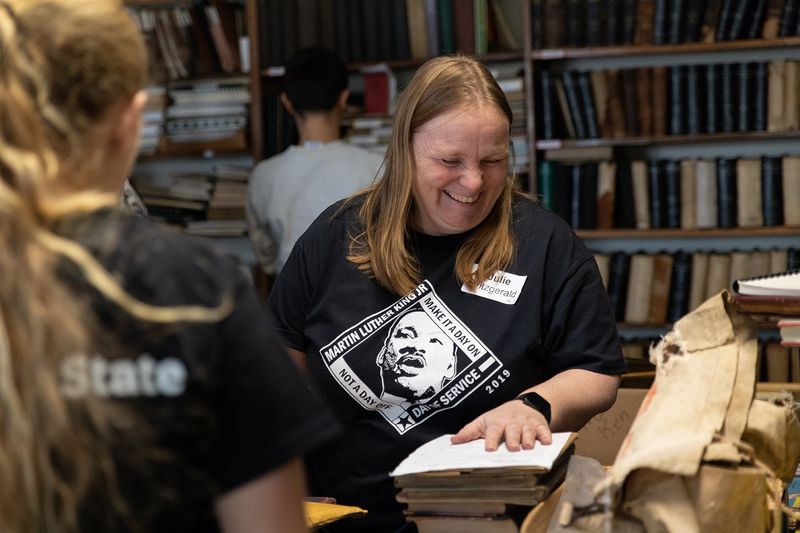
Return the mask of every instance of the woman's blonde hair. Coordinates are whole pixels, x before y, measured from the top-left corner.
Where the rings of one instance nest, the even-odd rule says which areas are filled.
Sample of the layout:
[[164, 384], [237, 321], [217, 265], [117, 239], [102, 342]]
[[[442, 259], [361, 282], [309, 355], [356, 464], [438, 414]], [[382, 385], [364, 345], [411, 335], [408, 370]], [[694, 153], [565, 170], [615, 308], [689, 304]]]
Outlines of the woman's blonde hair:
[[[364, 231], [351, 239], [349, 260], [374, 277], [380, 285], [398, 294], [406, 294], [422, 281], [419, 266], [407, 242], [413, 199], [414, 160], [412, 144], [413, 135], [421, 126], [440, 115], [465, 106], [490, 106], [499, 110], [507, 118], [510, 129], [512, 113], [504, 94], [487, 68], [475, 59], [465, 56], [443, 56], [429, 60], [418, 69], [399, 98], [394, 126], [387, 151], [382, 179], [366, 192], [359, 214]], [[506, 185], [491, 212], [460, 248], [456, 260], [455, 273], [459, 280], [473, 288], [497, 270], [506, 267], [513, 258], [515, 247], [511, 226], [513, 196], [519, 192], [513, 175], [509, 172]]]
[[[63, 281], [57, 270], [64, 259], [76, 264], [88, 282], [134, 315], [166, 321], [185, 316], [149, 306], [130, 297], [83, 247], [52, 232], [55, 222], [66, 213], [94, 210], [108, 201], [107, 197], [89, 192], [62, 198], [50, 193], [56, 180], [73, 179], [72, 190], [89, 190], [80, 171], [98, 147], [88, 140], [113, 106], [133, 97], [147, 82], [147, 57], [141, 36], [120, 0], [0, 0], [0, 248], [0, 417], [0, 532], [77, 531], [81, 501], [100, 483], [112, 488], [114, 472], [107, 440], [111, 430], [108, 406], [97, 400], [67, 402], [61, 393], [56, 369], [65, 356], [87, 352], [93, 344], [94, 323], [82, 297]], [[193, 308], [186, 316], [208, 320], [209, 314]]]

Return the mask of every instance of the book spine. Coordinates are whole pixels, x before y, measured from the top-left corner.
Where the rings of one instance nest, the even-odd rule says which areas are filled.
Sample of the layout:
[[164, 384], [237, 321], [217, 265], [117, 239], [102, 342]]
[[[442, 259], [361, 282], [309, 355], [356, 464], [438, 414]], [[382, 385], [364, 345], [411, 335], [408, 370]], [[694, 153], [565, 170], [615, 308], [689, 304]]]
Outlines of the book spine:
[[650, 197], [648, 179], [648, 169], [647, 162], [643, 161], [632, 161], [631, 166], [632, 185], [634, 200], [634, 209], [636, 225], [636, 229], [650, 229]]
[[615, 252], [611, 254], [609, 269], [608, 294], [610, 305], [617, 321], [623, 321], [625, 318], [625, 312], [629, 281], [630, 263], [630, 256], [624, 252]]
[[542, 22], [544, 34], [544, 48], [560, 48], [567, 44], [565, 35], [566, 31], [566, 7], [561, 0], [544, 0], [544, 15], [542, 18]]
[[652, 324], [662, 324], [666, 322], [669, 300], [671, 289], [671, 281], [673, 266], [673, 259], [672, 255], [665, 253], [658, 253], [653, 258], [653, 278], [650, 293], [650, 305], [647, 319], [647, 323]]
[[[531, 0], [530, 10], [531, 8], [531, 32], [532, 46], [533, 50], [539, 50], [544, 48], [544, 15], [543, 0]], [[459, 46], [459, 50], [466, 52], [466, 50], [462, 50]], [[458, 29], [456, 35], [458, 39]], [[460, 0], [456, 0], [457, 4]]]
[[574, 73], [577, 82], [580, 101], [580, 107], [582, 108], [586, 130], [586, 134], [588, 138], [599, 138], [600, 134], [598, 122], [597, 113], [594, 102], [591, 78], [589, 72], [584, 71]]
[[729, 31], [731, 23], [732, 11], [732, 5], [735, 0], [721, 0], [718, 15], [716, 20], [715, 37], [715, 41], [723, 41], [728, 40]]
[[668, 6], [668, 0], [653, 0], [653, 44], [667, 44], [668, 40], [667, 25], [669, 21]]
[[697, 228], [696, 215], [696, 187], [697, 189], [695, 170], [696, 160], [685, 159], [680, 161], [680, 200], [681, 204], [680, 225], [681, 229], [693, 229]]
[[761, 176], [762, 200], [762, 208], [764, 225], [769, 227], [780, 226], [784, 223], [783, 209], [782, 186], [781, 157], [776, 157], [764, 156], [761, 161], [762, 165]]
[[630, 262], [630, 271], [624, 319], [626, 323], [633, 324], [644, 324], [648, 323], [651, 295], [651, 288], [653, 283], [654, 265], [654, 256], [645, 254], [637, 253], [632, 256]]
[[440, 40], [440, 54], [453, 54], [456, 50], [454, 24], [454, 7], [453, 0], [438, 0], [438, 32]]
[[691, 275], [689, 295], [688, 308], [690, 311], [695, 309], [705, 301], [706, 297], [706, 289], [708, 277], [709, 257], [708, 253], [696, 252], [691, 255]]
[[638, 0], [636, 12], [635, 33], [634, 44], [639, 45], [654, 44], [654, 11], [655, 7], [654, 2], [657, 0]]
[[684, 90], [685, 84], [684, 66], [674, 66], [669, 68], [669, 73], [668, 77], [669, 83], [669, 133], [673, 135], [677, 135], [685, 133], [685, 113], [684, 108], [686, 95]]
[[752, 118], [752, 130], [757, 131], [766, 131], [767, 127], [767, 107], [768, 103], [767, 98], [768, 89], [767, 84], [768, 80], [767, 67], [767, 62], [759, 62], [753, 64], [752, 74], [753, 80], [753, 89], [752, 107], [753, 111]]
[[671, 44], [678, 44], [686, 41], [686, 32], [687, 0], [670, 0], [668, 19], [668, 42]]
[[681, 201], [681, 166], [680, 161], [671, 159], [664, 162], [663, 173], [665, 204], [665, 227], [670, 228], [681, 228], [681, 214], [682, 210]]
[[705, 299], [710, 298], [725, 289], [729, 288], [731, 281], [730, 277], [731, 267], [731, 257], [729, 254], [713, 253], [709, 255], [708, 277], [706, 285], [706, 292]]
[[580, 200], [579, 227], [582, 229], [597, 229], [598, 209], [597, 199], [598, 197], [598, 164], [594, 162], [588, 162], [580, 165], [582, 170], [582, 176], [580, 186]]
[[720, 157], [717, 161], [717, 182], [718, 220], [717, 225], [721, 228], [731, 228], [736, 226], [737, 218], [737, 212], [736, 208], [737, 204], [736, 177], [734, 160]]
[[721, 94], [720, 111], [720, 127], [722, 132], [733, 132], [735, 128], [736, 105], [735, 104], [734, 77], [735, 65], [728, 63], [720, 65], [720, 78], [719, 89]]
[[688, 65], [684, 67], [685, 71], [686, 103], [686, 132], [690, 134], [697, 134], [702, 132], [702, 118], [703, 116], [701, 104], [701, 72], [702, 66], [696, 65]]
[[737, 185], [737, 221], [739, 227], [759, 227], [763, 226], [761, 178], [761, 159], [741, 158], [736, 161]]
[[616, 176], [617, 162], [603, 161], [598, 163], [597, 170], [598, 175], [597, 180], [597, 210], [596, 225], [597, 229], [610, 229], [614, 227], [614, 216], [615, 194]]
[[635, 70], [636, 82], [636, 92], [637, 104], [636, 108], [639, 116], [639, 134], [643, 136], [649, 136], [653, 135], [654, 131], [653, 123], [654, 119], [654, 111], [651, 103], [653, 96], [653, 82], [652, 77], [653, 71], [649, 68], [640, 68]]
[[614, 227], [619, 228], [636, 228], [636, 211], [629, 208], [635, 204], [633, 182], [630, 162], [622, 161], [617, 164], [617, 169], [614, 186], [615, 192], [614, 212], [613, 213]]
[[562, 72], [561, 78], [566, 97], [570, 115], [571, 116], [577, 138], [584, 139], [588, 137], [584, 114], [581, 105], [577, 83], [575, 77], [576, 73], [566, 70]]
[[686, 13], [686, 24], [684, 30], [684, 42], [698, 42], [701, 38], [701, 31], [704, 3], [701, 1], [690, 1], [687, 2]]
[[753, 97], [753, 93], [751, 89], [753, 77], [751, 74], [752, 70], [750, 63], [740, 63], [736, 65], [736, 80], [738, 89], [737, 94], [738, 104], [735, 111], [736, 123], [736, 130], [742, 132], [750, 131], [752, 128], [752, 111], [751, 102]]
[[616, 45], [623, 44], [622, 15], [622, 0], [605, 0], [605, 5], [600, 8], [605, 10], [605, 43], [609, 45]]
[[717, 173], [715, 160], [698, 160], [695, 165], [696, 195], [696, 223], [698, 228], [713, 228], [717, 227], [717, 221], [718, 217], [717, 212], [718, 205], [717, 194]]
[[718, 73], [719, 69], [718, 65], [710, 64], [705, 66], [705, 107], [704, 112], [706, 133], [716, 133], [720, 131], [719, 119], [720, 113], [718, 98]]
[[785, 61], [770, 61], [768, 65], [767, 116], [767, 131], [776, 132], [785, 130], [784, 111], [784, 105], [785, 101], [784, 94]]
[[671, 287], [669, 295], [668, 307], [666, 319], [667, 323], [673, 323], [689, 312], [690, 291], [692, 276], [692, 269], [693, 259], [692, 254], [684, 251], [678, 251], [673, 256], [673, 267], [671, 275]]
[[554, 202], [553, 191], [555, 176], [555, 167], [552, 161], [543, 160], [539, 163], [537, 178], [537, 189], [540, 200], [545, 208], [549, 210], [554, 210]]
[[783, 6], [783, 10], [781, 14], [779, 28], [779, 36], [782, 37], [791, 36], [795, 34], [798, 18], [798, 8], [800, 8], [800, 0], [785, 0]]
[[665, 221], [666, 213], [666, 204], [664, 188], [663, 167], [660, 161], [651, 159], [648, 163], [648, 186], [649, 208], [650, 228], [657, 229], [666, 227]]
[[656, 137], [666, 135], [667, 131], [668, 97], [667, 98], [668, 90], [668, 72], [667, 67], [653, 67], [651, 71], [652, 87], [653, 133]]
[[605, 22], [603, 6], [603, 0], [585, 0], [585, 14], [586, 32], [585, 30], [586, 40], [585, 45], [591, 47], [600, 46], [604, 44], [608, 44], [604, 36], [603, 23]]
[[784, 156], [782, 164], [782, 184], [784, 223], [788, 226], [800, 226], [800, 199], [800, 156]]
[[582, 0], [563, 0], [565, 7], [565, 32], [566, 46], [573, 48], [581, 47], [585, 45], [585, 35], [583, 30], [585, 26], [584, 16], [585, 10]]
[[753, 9], [753, 17], [749, 22], [745, 21], [746, 29], [746, 34], [742, 38], [756, 39], [761, 37], [766, 15], [768, 0], [755, 0], [755, 5]]

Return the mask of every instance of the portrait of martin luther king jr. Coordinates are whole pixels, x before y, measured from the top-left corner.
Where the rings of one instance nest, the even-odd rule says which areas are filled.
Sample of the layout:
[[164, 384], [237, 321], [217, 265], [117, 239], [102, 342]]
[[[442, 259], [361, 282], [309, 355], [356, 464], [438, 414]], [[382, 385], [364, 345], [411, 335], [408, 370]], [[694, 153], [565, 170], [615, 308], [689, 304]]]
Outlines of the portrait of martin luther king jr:
[[404, 405], [414, 403], [424, 403], [435, 396], [456, 374], [457, 349], [455, 344], [424, 311], [410, 311], [398, 318], [392, 327], [377, 358], [376, 362], [380, 369], [382, 385], [381, 400], [388, 403]]

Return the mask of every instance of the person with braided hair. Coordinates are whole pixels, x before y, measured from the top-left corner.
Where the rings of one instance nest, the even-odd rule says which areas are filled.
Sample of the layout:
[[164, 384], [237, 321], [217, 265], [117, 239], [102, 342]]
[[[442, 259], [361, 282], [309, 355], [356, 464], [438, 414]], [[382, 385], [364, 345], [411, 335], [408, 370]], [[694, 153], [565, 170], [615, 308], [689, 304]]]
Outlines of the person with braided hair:
[[0, 531], [18, 533], [93, 531], [292, 532], [305, 530], [301, 501], [306, 491], [301, 456], [333, 436], [338, 428], [279, 344], [253, 290], [233, 260], [209, 246], [169, 232], [118, 207], [119, 194], [136, 156], [148, 63], [141, 35], [120, 0], [0, 0], [0, 353]]

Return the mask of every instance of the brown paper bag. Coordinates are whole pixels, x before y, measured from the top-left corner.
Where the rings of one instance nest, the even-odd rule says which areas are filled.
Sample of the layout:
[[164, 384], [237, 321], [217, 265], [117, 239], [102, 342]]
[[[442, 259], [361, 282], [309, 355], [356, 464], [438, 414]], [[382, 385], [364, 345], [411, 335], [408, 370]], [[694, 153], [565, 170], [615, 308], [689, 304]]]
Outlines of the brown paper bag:
[[691, 476], [697, 473], [706, 447], [714, 441], [716, 435], [724, 435], [727, 440], [738, 441], [744, 429], [755, 385], [756, 331], [751, 321], [727, 312], [724, 296], [721, 292], [677, 322], [674, 327], [651, 351], [651, 360], [656, 366], [656, 377], [618, 454], [608, 483], [611, 490], [619, 490], [630, 472], [640, 468], [646, 468], [669, 474]]
[[701, 532], [706, 531], [766, 531], [779, 522], [768, 508], [778, 509], [780, 495], [773, 487], [773, 474], [791, 477], [800, 457], [800, 427], [791, 409], [753, 401], [757, 347], [755, 327], [748, 317], [726, 307], [726, 295], [723, 291], [677, 322], [674, 327], [651, 351], [651, 360], [656, 366], [656, 377], [618, 454], [609, 476], [594, 487], [596, 503], [608, 498], [607, 491], [616, 496], [615, 517], [624, 516], [637, 518], [647, 531]]

